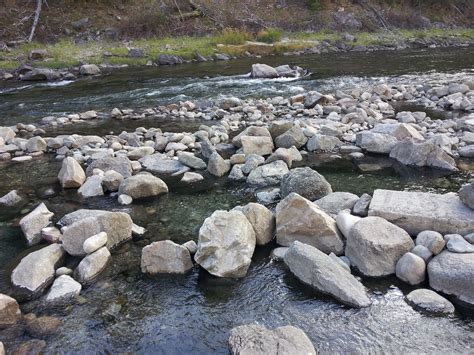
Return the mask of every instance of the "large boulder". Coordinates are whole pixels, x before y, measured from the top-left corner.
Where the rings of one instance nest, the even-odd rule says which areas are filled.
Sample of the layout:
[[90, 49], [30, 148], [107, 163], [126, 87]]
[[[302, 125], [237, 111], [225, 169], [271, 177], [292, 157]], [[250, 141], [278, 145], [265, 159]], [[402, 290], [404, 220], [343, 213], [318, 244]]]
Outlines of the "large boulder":
[[271, 137], [256, 136], [243, 136], [241, 139], [244, 154], [255, 154], [264, 156], [272, 154], [274, 147], [273, 142]]
[[242, 147], [242, 138], [245, 137], [258, 137], [262, 138], [263, 137], [272, 138], [272, 137], [269, 131], [266, 127], [254, 126], [249, 126], [236, 136], [232, 139], [232, 144], [233, 144], [237, 147]]
[[303, 167], [301, 168], [296, 168], [291, 170], [288, 174], [284, 175], [281, 181], [281, 195], [283, 198], [292, 193], [296, 193], [312, 201], [320, 199], [332, 192], [331, 186], [324, 177], [314, 170], [308, 167]]
[[273, 78], [277, 78], [280, 76], [279, 75], [276, 69], [268, 65], [264, 64], [257, 63], [252, 65], [251, 76], [253, 78], [269, 78], [269, 79]]
[[185, 169], [190, 170], [185, 166], [180, 161], [171, 159], [166, 156], [162, 154], [157, 153], [143, 157], [139, 161], [143, 166], [147, 170], [154, 173], [161, 174], [165, 174], [167, 175], [176, 173], [180, 171], [184, 171]]
[[96, 75], [100, 73], [100, 70], [98, 66], [94, 64], [85, 64], [80, 67], [79, 72], [82, 75]]
[[474, 232], [474, 211], [462, 203], [459, 197], [454, 194], [439, 194], [419, 192], [380, 190], [375, 190], [369, 209], [369, 215], [381, 217], [397, 225], [407, 231], [409, 234], [414, 236], [423, 231], [427, 230], [436, 231], [443, 234], [459, 234], [464, 235]]
[[164, 181], [159, 178], [154, 176], [150, 174], [144, 174], [142, 173], [128, 178], [122, 181], [119, 188], [119, 194], [125, 194], [130, 196], [134, 199], [138, 199], [158, 196], [164, 194], [168, 192], [168, 188]]
[[217, 177], [221, 177], [225, 175], [230, 169], [231, 165], [229, 160], [226, 160], [221, 157], [217, 152], [213, 152], [209, 158], [208, 166], [207, 168], [210, 174], [211, 174]]
[[58, 175], [58, 178], [63, 188], [79, 188], [84, 182], [86, 178], [84, 171], [78, 162], [74, 158], [70, 157], [67, 157], [63, 160], [61, 168]]
[[456, 297], [456, 299], [472, 307], [474, 306], [474, 253], [453, 253], [448, 251], [444, 251], [433, 258], [428, 265], [428, 272], [430, 287], [445, 294], [451, 295]]
[[392, 149], [398, 142], [397, 138], [387, 134], [378, 133], [374, 133], [369, 131], [365, 131], [356, 134], [356, 145], [365, 150], [372, 153], [385, 154], [389, 154]]
[[106, 267], [111, 258], [111, 255], [109, 251], [105, 246], [93, 253], [88, 255], [80, 262], [75, 271], [75, 277], [79, 282], [83, 284], [87, 284], [95, 280], [96, 278]]
[[276, 208], [276, 227], [277, 243], [284, 246], [289, 246], [295, 241], [299, 241], [303, 243], [311, 245], [328, 254], [332, 252], [338, 255], [344, 254], [344, 241], [336, 225], [336, 221], [310, 201], [295, 193], [292, 193], [279, 203]]
[[18, 288], [23, 293], [28, 296], [35, 296], [42, 292], [53, 280], [56, 268], [60, 266], [66, 253], [60, 244], [52, 244], [48, 246], [31, 253], [24, 257], [13, 271], [11, 276], [11, 280], [14, 286]]
[[418, 289], [411, 292], [406, 296], [408, 303], [412, 305], [416, 309], [420, 310], [427, 313], [440, 314], [450, 314], [454, 313], [455, 309], [452, 303], [432, 290], [426, 289]]
[[412, 125], [404, 123], [397, 123], [393, 124], [379, 124], [374, 127], [370, 132], [377, 133], [387, 134], [394, 137], [399, 140], [402, 140], [406, 138], [413, 138], [419, 141], [423, 141], [424, 139], [423, 135], [418, 131]]
[[346, 268], [329, 256], [309, 245], [297, 241], [293, 243], [285, 254], [284, 261], [294, 275], [302, 282], [314, 288], [321, 293], [330, 295], [343, 304], [348, 306], [360, 308], [369, 306], [371, 302], [364, 287]]
[[313, 202], [330, 216], [335, 217], [340, 211], [347, 210], [352, 210], [355, 204], [359, 199], [357, 195], [347, 192], [333, 192]]
[[21, 312], [17, 301], [9, 296], [4, 294], [0, 294], [0, 329], [3, 329], [15, 324], [20, 320], [21, 316]]
[[291, 326], [287, 326], [281, 327], [271, 330], [262, 325], [256, 324], [249, 324], [236, 327], [231, 330], [229, 341], [230, 351], [232, 355], [246, 355], [269, 354], [281, 355], [285, 354], [298, 355], [315, 355], [316, 352], [311, 342], [305, 333], [298, 328]]
[[253, 186], [258, 187], [263, 187], [276, 185], [280, 184], [281, 180], [284, 175], [288, 173], [288, 167], [286, 163], [282, 160], [278, 160], [267, 164], [262, 165], [252, 170], [248, 176], [247, 183]]
[[26, 144], [26, 151], [31, 153], [34, 152], [43, 152], [47, 150], [47, 143], [43, 138], [39, 136], [36, 136], [29, 139]]
[[465, 205], [474, 210], [474, 183], [469, 183], [471, 184], [464, 185], [459, 191], [459, 196], [461, 200]]
[[302, 128], [298, 125], [294, 125], [294, 126], [274, 139], [276, 147], [281, 148], [290, 148], [294, 146], [299, 149], [305, 145], [308, 139], [305, 135]]
[[133, 222], [130, 216], [123, 212], [111, 212], [99, 210], [89, 210], [81, 209], [64, 216], [58, 223], [66, 227], [63, 234], [62, 241], [64, 247], [69, 254], [80, 256], [86, 254], [83, 248], [84, 241], [93, 236], [101, 232], [107, 233], [107, 248], [111, 249], [120, 244], [131, 239]]
[[347, 257], [351, 260], [351, 264], [354, 266], [363, 274], [370, 277], [379, 277], [394, 274], [398, 260], [406, 253], [414, 247], [414, 243], [409, 234], [402, 229], [380, 217], [366, 217], [357, 222], [352, 228], [347, 239], [345, 253]]
[[[93, 161], [86, 169], [86, 175], [89, 176], [93, 175], [93, 170], [97, 168], [103, 171], [104, 173], [110, 170], [113, 170], [121, 174], [125, 178], [129, 178], [132, 174], [132, 170], [131, 163], [129, 159], [125, 157], [108, 157], [106, 158], [98, 159]], [[144, 159], [148, 157], [142, 158]]]
[[55, 280], [51, 288], [46, 297], [46, 302], [51, 303], [56, 303], [70, 300], [81, 293], [82, 285], [76, 281], [71, 277], [67, 275], [61, 275]]
[[94, 175], [89, 177], [88, 177], [83, 185], [77, 191], [79, 195], [80, 196], [85, 199], [88, 198], [99, 196], [103, 196], [104, 194], [103, 188], [102, 185], [102, 177], [98, 175]]
[[222, 277], [239, 278], [245, 276], [249, 267], [256, 243], [255, 233], [251, 224], [242, 212], [236, 211], [227, 211], [218, 210], [205, 220], [199, 231], [198, 250], [195, 256], [195, 261], [202, 267], [215, 276]]
[[50, 212], [44, 203], [43, 202], [27, 215], [22, 218], [19, 223], [22, 230], [26, 238], [29, 245], [33, 245], [38, 244], [41, 240], [41, 230], [49, 224], [54, 213]]
[[143, 273], [154, 274], [167, 273], [176, 274], [183, 274], [193, 268], [193, 264], [189, 250], [185, 246], [179, 245], [169, 240], [168, 240], [151, 243], [143, 248], [141, 258], [141, 269]]
[[250, 203], [244, 206], [239, 206], [233, 209], [242, 212], [246, 217], [251, 224], [254, 230], [256, 238], [256, 245], [264, 245], [268, 243], [273, 239], [275, 230], [275, 218], [270, 210], [264, 206], [260, 204], [256, 203]]

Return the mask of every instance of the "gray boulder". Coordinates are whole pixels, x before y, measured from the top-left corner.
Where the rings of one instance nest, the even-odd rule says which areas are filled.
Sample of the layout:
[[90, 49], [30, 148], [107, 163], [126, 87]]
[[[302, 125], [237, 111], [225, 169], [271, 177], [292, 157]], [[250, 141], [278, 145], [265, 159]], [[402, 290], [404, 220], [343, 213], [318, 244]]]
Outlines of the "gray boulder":
[[89, 198], [99, 196], [103, 196], [104, 194], [103, 188], [102, 185], [102, 177], [101, 177], [97, 175], [93, 175], [93, 176], [88, 177], [84, 183], [78, 190], [78, 194], [83, 198]]
[[81, 66], [80, 65], [79, 73], [82, 75], [96, 75], [100, 73], [100, 70], [98, 66], [94, 64], [85, 64]]
[[474, 245], [473, 245], [463, 238], [461, 235], [457, 234], [450, 234], [452, 235], [447, 235], [443, 237], [447, 241], [446, 245], [447, 249], [451, 252], [458, 253], [474, 253]]
[[412, 285], [417, 285], [421, 283], [425, 280], [426, 266], [425, 261], [420, 257], [411, 252], [408, 252], [402, 256], [399, 260], [396, 265], [396, 276], [400, 279]]
[[89, 176], [93, 175], [93, 170], [97, 168], [101, 170], [105, 173], [110, 170], [113, 170], [119, 173], [125, 178], [131, 177], [132, 173], [131, 163], [129, 159], [125, 157], [109, 157], [95, 160], [87, 167], [86, 171], [86, 175]]
[[168, 192], [168, 188], [164, 181], [159, 178], [149, 174], [142, 173], [130, 177], [122, 181], [119, 188], [119, 194], [124, 194], [128, 195], [134, 199], [138, 199], [158, 196], [164, 194]]
[[78, 162], [74, 158], [70, 157], [66, 157], [62, 162], [62, 165], [58, 175], [58, 178], [63, 188], [79, 188], [85, 182], [86, 178], [84, 171]]
[[95, 280], [99, 274], [103, 272], [111, 258], [111, 255], [109, 251], [106, 247], [104, 247], [88, 255], [80, 262], [75, 271], [75, 276], [76, 280], [83, 284], [87, 284]]
[[236, 327], [231, 330], [229, 341], [230, 351], [232, 355], [247, 355], [270, 354], [281, 355], [285, 354], [298, 355], [315, 355], [316, 352], [311, 342], [305, 333], [296, 327], [290, 326], [279, 327], [274, 330], [267, 329], [265, 326], [257, 324], [250, 324]]
[[310, 201], [295, 193], [292, 193], [279, 203], [276, 208], [276, 227], [277, 243], [284, 246], [290, 246], [295, 240], [313, 246], [326, 253], [334, 252], [337, 256], [343, 254], [344, 250], [344, 241], [336, 225], [336, 221]]
[[284, 259], [285, 263], [293, 274], [301, 281], [322, 293], [330, 295], [343, 304], [352, 307], [360, 308], [369, 306], [371, 302], [364, 287], [346, 268], [329, 256], [309, 245], [297, 241], [293, 243], [285, 254]]
[[264, 156], [272, 154], [274, 148], [273, 141], [271, 137], [254, 136], [244, 136], [241, 138], [242, 146], [244, 154], [255, 154]]
[[462, 202], [467, 206], [472, 209], [474, 209], [474, 183], [469, 183], [471, 184], [464, 185], [459, 191], [459, 196]]
[[346, 209], [351, 210], [359, 199], [357, 195], [347, 192], [333, 192], [313, 202], [317, 205], [317, 206], [329, 215], [334, 218], [339, 212]]
[[303, 129], [298, 125], [294, 125], [294, 126], [282, 134], [275, 138], [275, 143], [276, 147], [281, 148], [290, 148], [294, 146], [298, 149], [305, 145], [308, 139], [304, 134]]
[[104, 177], [103, 175], [102, 182], [103, 188], [107, 191], [111, 192], [115, 192], [119, 190], [120, 185], [124, 179], [124, 177], [119, 173], [113, 170], [108, 170], [110, 171], [105, 172]]
[[372, 198], [373, 197], [368, 194], [364, 193], [353, 206], [352, 211], [354, 214], [362, 217], [366, 217], [368, 214], [369, 207], [371, 202]]
[[432, 290], [426, 289], [418, 289], [411, 292], [406, 296], [408, 303], [416, 309], [427, 313], [434, 314], [450, 314], [454, 313], [455, 309], [452, 303]]
[[49, 224], [54, 213], [50, 212], [44, 203], [43, 202], [27, 215], [22, 218], [19, 223], [22, 230], [26, 238], [29, 245], [33, 245], [38, 244], [41, 240], [41, 230]]
[[169, 274], [184, 274], [194, 267], [189, 250], [185, 246], [179, 245], [169, 240], [165, 240], [152, 243], [144, 247], [142, 251], [141, 262], [141, 269], [143, 273], [154, 274], [158, 274], [162, 273]]
[[225, 175], [230, 169], [230, 161], [228, 160], [223, 159], [217, 152], [213, 152], [210, 156], [207, 169], [208, 169], [209, 173], [217, 177], [221, 177]]
[[36, 136], [29, 139], [26, 144], [26, 151], [30, 153], [35, 152], [43, 152], [47, 150], [47, 143], [43, 138], [39, 136]]
[[280, 184], [281, 180], [284, 175], [288, 173], [288, 167], [286, 163], [280, 160], [269, 163], [262, 165], [252, 170], [248, 176], [247, 181], [248, 184], [257, 187], [263, 187], [272, 186]]
[[242, 212], [246, 217], [251, 224], [254, 230], [256, 238], [256, 245], [264, 245], [268, 243], [273, 239], [275, 231], [275, 218], [272, 212], [264, 206], [260, 204], [256, 203], [250, 203], [244, 206], [239, 206], [233, 209]]
[[181, 163], [189, 167], [197, 170], [201, 170], [206, 169], [207, 166], [205, 162], [200, 158], [194, 155], [193, 153], [189, 152], [182, 152], [178, 153], [178, 158]]
[[351, 230], [347, 239], [346, 244], [345, 255], [350, 259], [352, 264], [363, 274], [370, 277], [378, 277], [390, 275], [395, 273], [396, 265], [399, 259], [413, 248], [414, 244], [410, 236], [402, 229], [379, 217], [366, 217], [357, 222]]
[[343, 144], [337, 137], [325, 135], [316, 134], [307, 141], [307, 147], [308, 151], [330, 152], [343, 145]]
[[356, 138], [356, 145], [365, 150], [372, 153], [385, 154], [389, 154], [392, 149], [398, 142], [396, 138], [392, 136], [387, 134], [375, 133], [368, 131], [357, 133]]
[[55, 303], [60, 302], [67, 301], [76, 296], [79, 295], [82, 289], [82, 285], [76, 281], [71, 277], [67, 275], [61, 275], [55, 280], [51, 288], [46, 297], [46, 302], [51, 303]]
[[281, 181], [281, 195], [283, 198], [292, 193], [296, 193], [312, 201], [317, 200], [333, 192], [331, 186], [324, 177], [314, 170], [308, 167], [303, 167], [301, 168], [296, 168], [291, 170], [288, 174], [284, 175]]
[[280, 76], [279, 75], [276, 69], [270, 66], [265, 64], [261, 64], [257, 63], [252, 65], [252, 68], [250, 76], [253, 78], [264, 78], [266, 79], [277, 78]]

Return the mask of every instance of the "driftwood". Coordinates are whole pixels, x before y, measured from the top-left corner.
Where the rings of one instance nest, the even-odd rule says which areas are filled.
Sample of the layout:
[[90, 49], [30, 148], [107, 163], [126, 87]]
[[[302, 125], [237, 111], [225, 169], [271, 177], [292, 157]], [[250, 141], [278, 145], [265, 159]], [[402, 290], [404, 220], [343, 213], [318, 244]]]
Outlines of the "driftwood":
[[35, 15], [33, 23], [30, 34], [28, 39], [28, 43], [31, 43], [33, 39], [39, 20], [42, 7], [42, 4], [43, 0], [37, 0], [37, 4], [36, 8]]

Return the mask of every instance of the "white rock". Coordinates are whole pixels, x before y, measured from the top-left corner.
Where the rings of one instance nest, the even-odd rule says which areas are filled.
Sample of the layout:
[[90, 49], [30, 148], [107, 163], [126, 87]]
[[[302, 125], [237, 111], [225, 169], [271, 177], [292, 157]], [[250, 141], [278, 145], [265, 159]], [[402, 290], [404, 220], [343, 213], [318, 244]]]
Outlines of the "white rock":
[[97, 234], [90, 237], [84, 241], [83, 245], [83, 249], [86, 254], [90, 254], [93, 252], [106, 245], [107, 243], [108, 238], [107, 237], [107, 233], [103, 232], [101, 232]]

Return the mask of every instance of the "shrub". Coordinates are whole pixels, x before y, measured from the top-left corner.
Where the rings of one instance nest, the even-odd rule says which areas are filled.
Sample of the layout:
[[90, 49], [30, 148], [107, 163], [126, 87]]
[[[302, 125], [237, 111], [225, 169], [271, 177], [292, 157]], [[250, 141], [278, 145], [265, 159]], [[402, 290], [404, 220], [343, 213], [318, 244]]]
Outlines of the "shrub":
[[218, 38], [219, 42], [224, 43], [222, 44], [237, 45], [243, 44], [252, 37], [250, 35], [247, 31], [231, 28], [226, 28], [222, 33], [222, 35]]
[[280, 30], [275, 28], [267, 28], [269, 29], [264, 29], [258, 32], [256, 37], [258, 41], [262, 42], [271, 43], [277, 42], [281, 40], [282, 34]]
[[311, 11], [316, 11], [325, 9], [322, 3], [322, 0], [308, 0], [308, 5]]

